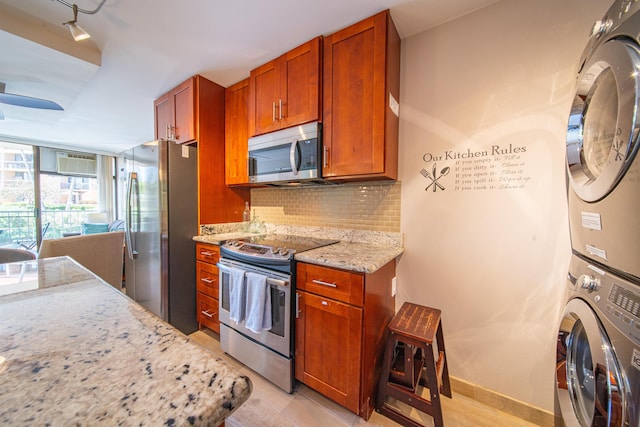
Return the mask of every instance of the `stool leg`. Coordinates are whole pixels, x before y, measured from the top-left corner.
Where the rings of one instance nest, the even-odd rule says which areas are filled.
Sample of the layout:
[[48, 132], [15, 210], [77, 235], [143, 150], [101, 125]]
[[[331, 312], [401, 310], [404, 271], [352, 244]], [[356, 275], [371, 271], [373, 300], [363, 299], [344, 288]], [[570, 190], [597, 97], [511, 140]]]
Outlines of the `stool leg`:
[[430, 394], [430, 400], [431, 412], [434, 422], [434, 427], [444, 427], [443, 416], [440, 399], [439, 385], [436, 370], [436, 363], [433, 354], [433, 349], [432, 345], [428, 344], [424, 346], [425, 366], [427, 376], [428, 386]]
[[441, 320], [436, 333], [436, 338], [439, 352], [440, 350], [443, 354], [443, 359], [442, 382], [442, 389], [441, 393], [446, 396], [450, 398], [452, 397], [449, 377], [448, 370], [448, 366], [445, 347], [442, 328], [442, 322]]

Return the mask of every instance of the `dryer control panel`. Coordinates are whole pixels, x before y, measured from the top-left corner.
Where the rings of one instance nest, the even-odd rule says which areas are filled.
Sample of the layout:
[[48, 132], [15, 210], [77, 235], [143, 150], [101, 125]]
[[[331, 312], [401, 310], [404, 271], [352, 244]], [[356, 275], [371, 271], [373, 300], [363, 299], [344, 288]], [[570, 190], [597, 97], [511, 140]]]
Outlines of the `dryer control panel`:
[[574, 294], [578, 295], [608, 319], [621, 331], [640, 345], [640, 286], [625, 279], [617, 276], [599, 266], [580, 258], [574, 257], [571, 263], [568, 284]]

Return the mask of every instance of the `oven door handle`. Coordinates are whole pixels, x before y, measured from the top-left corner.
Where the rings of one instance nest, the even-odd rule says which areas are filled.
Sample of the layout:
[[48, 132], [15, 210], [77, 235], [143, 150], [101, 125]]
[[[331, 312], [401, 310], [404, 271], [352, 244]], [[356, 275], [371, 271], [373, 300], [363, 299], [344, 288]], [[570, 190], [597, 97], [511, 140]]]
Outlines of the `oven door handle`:
[[[289, 284], [289, 282], [285, 280], [278, 279], [267, 276], [263, 274], [263, 276], [266, 276], [266, 280], [267, 284], [274, 285], [280, 287], [287, 287]], [[224, 264], [220, 263], [217, 263], [216, 266], [221, 270], [228, 273], [230, 271], [229, 267]], [[248, 269], [246, 270], [249, 272], [252, 270]], [[256, 273], [259, 274], [261, 273]]]
[[280, 287], [284, 287], [288, 286], [288, 282], [282, 280], [276, 279], [274, 279], [267, 277], [267, 284], [271, 284]]

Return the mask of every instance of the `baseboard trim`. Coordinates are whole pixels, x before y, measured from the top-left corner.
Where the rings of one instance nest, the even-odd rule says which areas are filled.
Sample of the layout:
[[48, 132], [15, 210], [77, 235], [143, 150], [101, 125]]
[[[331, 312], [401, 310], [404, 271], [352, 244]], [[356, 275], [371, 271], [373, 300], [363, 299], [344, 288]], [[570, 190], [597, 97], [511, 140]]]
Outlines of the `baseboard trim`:
[[465, 381], [454, 377], [450, 376], [450, 383], [453, 391], [460, 394], [532, 423], [544, 427], [554, 427], [562, 425], [562, 421], [556, 418], [554, 414], [550, 412], [491, 390]]

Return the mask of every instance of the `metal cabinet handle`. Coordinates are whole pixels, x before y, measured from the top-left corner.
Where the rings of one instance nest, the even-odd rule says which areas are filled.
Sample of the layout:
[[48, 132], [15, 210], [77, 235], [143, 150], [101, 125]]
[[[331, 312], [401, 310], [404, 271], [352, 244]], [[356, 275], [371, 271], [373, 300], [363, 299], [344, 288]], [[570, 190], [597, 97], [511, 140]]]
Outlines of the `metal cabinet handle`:
[[205, 311], [201, 311], [202, 314], [210, 318], [213, 318], [214, 317], [216, 313], [214, 311], [213, 313], [209, 312], [209, 310]]
[[279, 102], [279, 120], [282, 120], [283, 117], [282, 112], [282, 99], [280, 99]]
[[335, 282], [331, 283], [326, 282], [319, 280], [314, 280], [316, 279], [312, 280], [313, 283], [318, 284], [325, 286], [336, 288], [337, 286]]
[[214, 283], [214, 280], [210, 278], [201, 278], [201, 281], [207, 283], [207, 284], [211, 284]]
[[276, 104], [274, 100], [272, 103], [272, 121], [275, 122], [276, 120]]
[[323, 147], [323, 166], [326, 167], [328, 166], [328, 163], [329, 149], [325, 144]]
[[299, 304], [300, 294], [296, 292], [296, 304], [295, 309], [296, 315], [296, 319], [299, 318], [300, 312]]
[[199, 253], [203, 256], [210, 257], [214, 255], [214, 253], [212, 252], [206, 251], [202, 251]]

